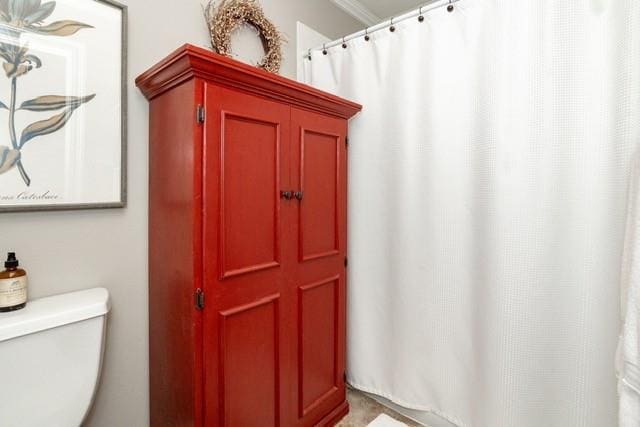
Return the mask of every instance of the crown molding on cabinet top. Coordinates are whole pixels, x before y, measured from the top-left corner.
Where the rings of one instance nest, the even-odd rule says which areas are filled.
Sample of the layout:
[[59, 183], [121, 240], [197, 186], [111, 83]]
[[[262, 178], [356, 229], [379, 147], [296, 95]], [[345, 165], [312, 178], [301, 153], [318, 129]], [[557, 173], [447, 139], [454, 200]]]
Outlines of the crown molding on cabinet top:
[[338, 7], [353, 17], [367, 26], [372, 26], [382, 21], [383, 20], [379, 17], [367, 7], [358, 0], [329, 0], [333, 3]]
[[217, 84], [303, 108], [347, 119], [351, 118], [361, 110], [363, 106], [309, 86], [218, 54], [208, 50], [188, 44], [185, 44], [136, 79], [136, 84], [148, 100], [152, 99], [192, 78], [200, 78]]

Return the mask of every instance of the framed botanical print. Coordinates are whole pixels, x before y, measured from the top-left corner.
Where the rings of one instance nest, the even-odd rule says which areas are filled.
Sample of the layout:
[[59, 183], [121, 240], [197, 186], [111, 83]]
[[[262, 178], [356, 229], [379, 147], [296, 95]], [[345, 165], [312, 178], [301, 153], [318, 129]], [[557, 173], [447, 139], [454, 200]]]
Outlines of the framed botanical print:
[[110, 0], [0, 0], [0, 149], [0, 211], [50, 210], [124, 207], [126, 198], [126, 7]]

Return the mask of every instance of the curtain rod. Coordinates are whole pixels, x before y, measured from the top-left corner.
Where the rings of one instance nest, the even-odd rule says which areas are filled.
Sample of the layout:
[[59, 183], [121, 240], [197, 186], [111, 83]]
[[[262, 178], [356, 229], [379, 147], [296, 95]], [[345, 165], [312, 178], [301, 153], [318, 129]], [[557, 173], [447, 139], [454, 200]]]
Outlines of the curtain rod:
[[346, 48], [346, 42], [361, 37], [367, 38], [370, 34], [388, 28], [393, 32], [395, 30], [394, 24], [413, 18], [418, 17], [421, 23], [424, 18], [422, 16], [427, 12], [445, 6], [449, 6], [448, 11], [453, 12], [453, 4], [461, 0], [431, 0], [420, 7], [414, 10], [382, 22], [373, 26], [333, 41], [324, 44], [318, 47], [310, 49], [302, 55], [304, 58], [311, 59], [311, 51], [324, 51], [330, 48], [340, 45]]

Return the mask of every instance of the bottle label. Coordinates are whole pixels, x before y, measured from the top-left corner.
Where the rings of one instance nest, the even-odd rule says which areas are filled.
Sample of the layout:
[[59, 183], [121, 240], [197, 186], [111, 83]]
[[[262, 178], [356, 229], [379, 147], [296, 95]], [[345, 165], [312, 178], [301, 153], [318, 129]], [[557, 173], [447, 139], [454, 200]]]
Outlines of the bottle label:
[[0, 279], [0, 308], [11, 307], [25, 303], [27, 300], [27, 275], [18, 277], [6, 279]]

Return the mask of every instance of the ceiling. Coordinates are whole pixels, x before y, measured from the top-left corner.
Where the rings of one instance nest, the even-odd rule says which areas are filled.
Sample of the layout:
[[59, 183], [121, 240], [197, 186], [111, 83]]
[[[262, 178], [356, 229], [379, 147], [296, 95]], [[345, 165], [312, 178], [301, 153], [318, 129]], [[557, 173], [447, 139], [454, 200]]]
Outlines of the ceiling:
[[361, 4], [382, 19], [388, 18], [417, 8], [428, 1], [425, 0], [358, 0]]

